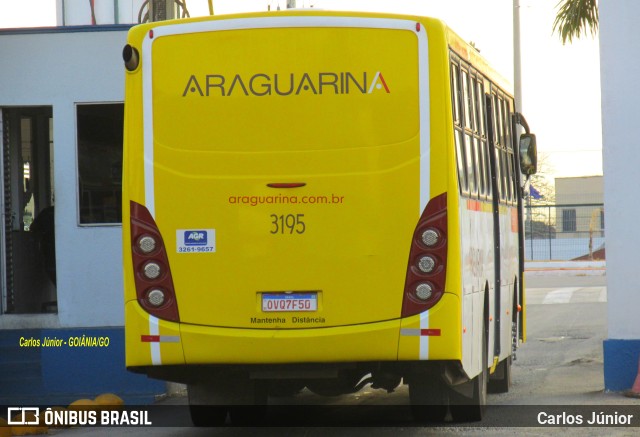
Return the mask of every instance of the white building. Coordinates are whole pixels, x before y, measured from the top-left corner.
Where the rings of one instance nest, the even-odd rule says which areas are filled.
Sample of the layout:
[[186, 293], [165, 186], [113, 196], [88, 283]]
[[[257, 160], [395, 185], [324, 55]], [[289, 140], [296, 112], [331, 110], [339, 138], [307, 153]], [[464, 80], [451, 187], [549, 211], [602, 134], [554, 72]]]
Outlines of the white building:
[[582, 177], [567, 177], [555, 179], [555, 196], [557, 207], [557, 215], [556, 238], [597, 238], [604, 237], [605, 218], [603, 205], [604, 195], [603, 176], [586, 176]]
[[[52, 28], [0, 30], [0, 137], [2, 141], [0, 207], [3, 219], [0, 224], [1, 253], [0, 346], [0, 403], [64, 404], [81, 397], [92, 397], [104, 392], [114, 392], [129, 402], [146, 402], [164, 391], [164, 383], [126, 372], [124, 364], [123, 291], [121, 244], [121, 169], [124, 71], [121, 54], [130, 25], [78, 25], [92, 23], [88, 2], [58, 0], [58, 23], [77, 25]], [[101, 5], [110, 4], [111, 12], [96, 9], [97, 22], [133, 22], [134, 1], [97, 2]], [[101, 347], [87, 346], [86, 339], [101, 341]], [[119, 5], [118, 18], [114, 20], [114, 5]]]

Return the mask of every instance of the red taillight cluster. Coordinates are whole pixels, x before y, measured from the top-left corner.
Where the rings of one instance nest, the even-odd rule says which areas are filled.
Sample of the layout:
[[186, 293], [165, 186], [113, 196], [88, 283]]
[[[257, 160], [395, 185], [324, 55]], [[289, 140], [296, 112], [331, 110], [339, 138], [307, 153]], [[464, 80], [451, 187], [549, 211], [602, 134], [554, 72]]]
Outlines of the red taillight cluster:
[[402, 310], [402, 317], [406, 317], [421, 313], [427, 310], [437, 303], [444, 293], [446, 274], [447, 246], [447, 195], [443, 193], [429, 201], [417, 225], [413, 235], [406, 278]]
[[133, 201], [130, 204], [132, 257], [137, 297], [139, 303], [149, 313], [159, 318], [172, 321], [179, 321], [178, 307], [166, 250], [162, 237], [153, 217], [145, 207]]

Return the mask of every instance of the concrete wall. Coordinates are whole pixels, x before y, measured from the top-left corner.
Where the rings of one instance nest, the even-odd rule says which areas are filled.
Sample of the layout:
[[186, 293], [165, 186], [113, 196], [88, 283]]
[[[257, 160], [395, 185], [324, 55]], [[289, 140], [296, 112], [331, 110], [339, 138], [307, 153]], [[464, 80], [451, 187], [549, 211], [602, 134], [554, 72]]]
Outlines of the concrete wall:
[[603, 176], [586, 176], [584, 177], [573, 177], [555, 178], [555, 186], [556, 204], [562, 204], [598, 203], [603, 203]]
[[635, 128], [640, 124], [640, 112], [637, 105], [640, 100], [640, 88], [638, 84], [640, 76], [640, 29], [640, 2], [635, 0], [600, 1], [600, 37], [603, 137], [604, 184], [606, 212], [608, 305], [608, 338], [605, 342], [605, 388], [612, 390], [621, 390], [630, 387], [638, 367], [638, 354], [640, 350], [640, 324], [637, 320], [640, 303], [640, 285], [637, 278], [640, 238], [638, 224], [637, 179], [639, 174], [640, 152], [640, 139]]
[[[592, 237], [604, 237], [604, 230], [601, 209], [592, 206], [586, 207], [569, 207], [563, 206], [556, 211], [556, 228], [557, 232], [556, 237], [560, 239], [577, 239], [587, 237], [591, 231]], [[602, 204], [604, 200], [603, 176], [588, 176], [581, 177], [555, 178], [555, 184], [556, 204], [561, 205], [598, 204]], [[571, 232], [565, 229], [563, 216], [566, 210], [573, 210], [575, 215], [575, 232]]]
[[[109, 28], [99, 32], [93, 28], [26, 33], [18, 31], [0, 33], [0, 57], [3, 61], [0, 70], [0, 107], [37, 105], [53, 107], [54, 173], [58, 310], [58, 323], [48, 324], [61, 327], [122, 326], [124, 322], [123, 313], [123, 291], [121, 257], [121, 226], [82, 227], [78, 225], [78, 195], [76, 127], [76, 103], [89, 102], [122, 102], [124, 76], [120, 52], [126, 41], [127, 28]], [[18, 322], [14, 328], [24, 327]]]
[[[123, 102], [124, 75], [121, 57], [128, 27], [94, 27], [46, 30], [19, 30], [0, 32], [0, 107], [51, 106], [53, 114], [55, 218], [58, 314], [0, 314], [0, 404], [37, 404], [64, 405], [78, 398], [92, 398], [103, 392], [112, 392], [121, 396], [128, 403], [148, 403], [165, 390], [164, 383], [127, 372], [125, 367], [121, 233], [121, 225], [78, 226], [78, 178], [76, 128], [76, 103]], [[68, 343], [60, 347], [21, 347], [20, 338], [31, 338], [44, 342], [44, 338], [55, 338]], [[108, 338], [110, 343], [103, 347], [71, 347], [69, 338]]]

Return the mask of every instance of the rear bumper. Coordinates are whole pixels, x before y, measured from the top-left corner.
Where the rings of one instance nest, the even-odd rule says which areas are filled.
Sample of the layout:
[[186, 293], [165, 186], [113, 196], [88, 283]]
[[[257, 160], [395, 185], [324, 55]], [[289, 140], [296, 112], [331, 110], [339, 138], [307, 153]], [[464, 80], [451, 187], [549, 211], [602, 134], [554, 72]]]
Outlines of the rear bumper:
[[212, 327], [169, 322], [151, 317], [134, 300], [125, 304], [126, 330], [126, 362], [128, 367], [171, 365], [248, 364], [319, 363], [336, 363], [386, 361], [443, 360], [460, 360], [459, 321], [445, 314], [453, 314], [446, 308], [457, 304], [458, 300], [456, 296], [446, 293], [438, 304], [427, 313], [403, 319], [347, 326], [306, 329], [245, 329]]
[[397, 360], [397, 350], [400, 320], [389, 321], [369, 324], [326, 328], [280, 330], [262, 329], [237, 329], [204, 327], [189, 325], [182, 325], [182, 337], [187, 364], [209, 363], [213, 361], [217, 363], [245, 363], [249, 364], [266, 363], [380, 361]]

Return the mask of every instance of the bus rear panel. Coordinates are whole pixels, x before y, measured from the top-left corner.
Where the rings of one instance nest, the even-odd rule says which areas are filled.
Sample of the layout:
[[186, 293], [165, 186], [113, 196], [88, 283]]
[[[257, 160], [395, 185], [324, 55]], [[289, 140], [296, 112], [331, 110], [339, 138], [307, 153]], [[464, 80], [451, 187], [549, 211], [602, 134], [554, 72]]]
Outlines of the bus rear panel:
[[[308, 387], [321, 395], [353, 392], [364, 375], [371, 374], [376, 385], [392, 391], [402, 378], [419, 389], [423, 375], [453, 387], [474, 378], [488, 362], [481, 363], [482, 327], [469, 334], [477, 344], [463, 361], [462, 263], [458, 184], [453, 140], [447, 28], [434, 19], [366, 14], [292, 12], [186, 20], [138, 26], [130, 31], [127, 49], [123, 207], [125, 295], [126, 367], [153, 377], [189, 383], [191, 403], [245, 403], [241, 400], [204, 395], [223, 392], [226, 380], [263, 381], [269, 394], [283, 393], [273, 387]], [[464, 299], [482, 314], [482, 289]], [[482, 323], [482, 315], [468, 319], [470, 328]]]

